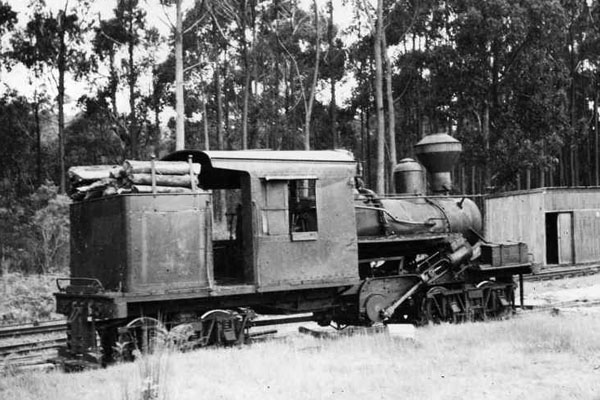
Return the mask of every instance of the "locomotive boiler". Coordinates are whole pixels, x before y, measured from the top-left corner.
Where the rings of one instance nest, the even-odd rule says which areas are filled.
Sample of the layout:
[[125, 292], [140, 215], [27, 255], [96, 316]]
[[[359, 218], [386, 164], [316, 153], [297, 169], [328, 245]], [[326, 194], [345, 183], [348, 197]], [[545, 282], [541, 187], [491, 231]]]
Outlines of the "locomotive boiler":
[[408, 158], [399, 163], [395, 172], [395, 194], [383, 197], [365, 188], [356, 174], [357, 164], [352, 155], [344, 151], [176, 151], [162, 160], [200, 164], [191, 193], [118, 194], [71, 204], [71, 276], [62, 281], [56, 294], [58, 312], [68, 316], [68, 343], [61, 353], [63, 363], [110, 363], [117, 347], [130, 355], [133, 348], [146, 346], [158, 321], [196, 345], [242, 342], [256, 314], [312, 313], [313, 319], [323, 325], [343, 326], [398, 322], [413, 323], [483, 319], [505, 314], [514, 307], [514, 276], [530, 272], [524, 243], [490, 244], [483, 240], [481, 212], [472, 200], [464, 196], [452, 196], [450, 171], [462, 148], [459, 142], [444, 133], [425, 137], [414, 150], [422, 165]]

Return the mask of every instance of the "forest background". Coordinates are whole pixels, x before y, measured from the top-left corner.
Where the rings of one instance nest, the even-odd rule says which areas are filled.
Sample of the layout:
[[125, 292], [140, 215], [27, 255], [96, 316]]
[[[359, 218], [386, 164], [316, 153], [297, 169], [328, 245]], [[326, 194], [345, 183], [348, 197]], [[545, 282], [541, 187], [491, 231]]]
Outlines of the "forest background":
[[84, 0], [30, 1], [26, 8], [0, 0], [0, 272], [65, 272], [68, 261], [68, 206], [66, 168], [76, 165], [119, 164], [125, 159], [148, 159], [180, 148], [211, 149], [349, 149], [363, 164], [366, 184], [383, 194], [393, 185], [390, 171], [399, 159], [413, 156], [413, 145], [426, 134], [446, 131], [463, 142], [464, 152], [454, 172], [457, 192], [473, 194], [548, 186], [599, 186], [598, 118], [600, 86], [600, 0], [320, 0], [117, 0], [100, 3], [109, 11], [98, 12], [96, 3]]

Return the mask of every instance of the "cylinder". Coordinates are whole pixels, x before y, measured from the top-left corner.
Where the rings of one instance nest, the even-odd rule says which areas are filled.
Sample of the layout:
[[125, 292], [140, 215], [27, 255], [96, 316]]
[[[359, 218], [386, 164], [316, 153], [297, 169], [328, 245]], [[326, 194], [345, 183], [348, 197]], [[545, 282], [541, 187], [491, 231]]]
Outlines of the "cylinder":
[[421, 164], [410, 158], [406, 158], [401, 160], [395, 167], [393, 172], [395, 185], [395, 194], [424, 194], [425, 190], [424, 179], [424, 170]]

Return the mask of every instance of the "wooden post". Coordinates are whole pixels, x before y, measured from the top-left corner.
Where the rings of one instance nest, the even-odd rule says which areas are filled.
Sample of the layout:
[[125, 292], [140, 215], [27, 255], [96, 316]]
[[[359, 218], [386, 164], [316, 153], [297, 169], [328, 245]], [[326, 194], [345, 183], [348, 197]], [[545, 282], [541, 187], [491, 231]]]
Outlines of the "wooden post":
[[155, 157], [156, 156], [152, 155], [151, 160], [151, 179], [152, 193], [155, 194], [157, 193], [156, 184], [156, 176], [155, 161]]
[[191, 182], [192, 191], [196, 192], [197, 188], [196, 182], [193, 165], [192, 159], [192, 155], [190, 154], [188, 157], [189, 171]]

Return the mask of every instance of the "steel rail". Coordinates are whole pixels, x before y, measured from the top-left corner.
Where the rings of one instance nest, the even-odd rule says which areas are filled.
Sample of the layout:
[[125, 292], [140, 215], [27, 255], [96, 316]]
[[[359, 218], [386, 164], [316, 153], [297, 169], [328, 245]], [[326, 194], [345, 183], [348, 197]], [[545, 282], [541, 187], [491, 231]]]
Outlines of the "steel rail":
[[20, 354], [32, 352], [38, 352], [42, 350], [49, 350], [58, 348], [66, 343], [66, 338], [57, 338], [59, 339], [39, 340], [40, 341], [22, 343], [0, 346], [0, 356], [5, 357], [12, 354]]
[[523, 279], [530, 282], [534, 281], [538, 281], [560, 279], [572, 277], [592, 275], [595, 274], [600, 273], [600, 265], [594, 264], [596, 265], [579, 266], [562, 268], [558, 269], [551, 269], [543, 270], [534, 274], [524, 275]]
[[39, 334], [61, 332], [67, 329], [66, 323], [63, 321], [55, 322], [35, 324], [17, 325], [5, 327], [0, 327], [0, 339], [4, 338], [17, 337]]
[[[31, 324], [21, 325], [13, 325], [5, 327], [0, 327], [0, 339], [33, 335], [47, 333], [54, 333], [66, 331], [67, 327], [66, 323], [63, 321], [57, 322], [53, 322], [36, 325]], [[252, 322], [252, 326], [266, 326], [291, 323], [312, 321], [312, 314], [301, 314], [299, 315], [295, 315], [271, 317], [262, 317], [257, 319]]]

